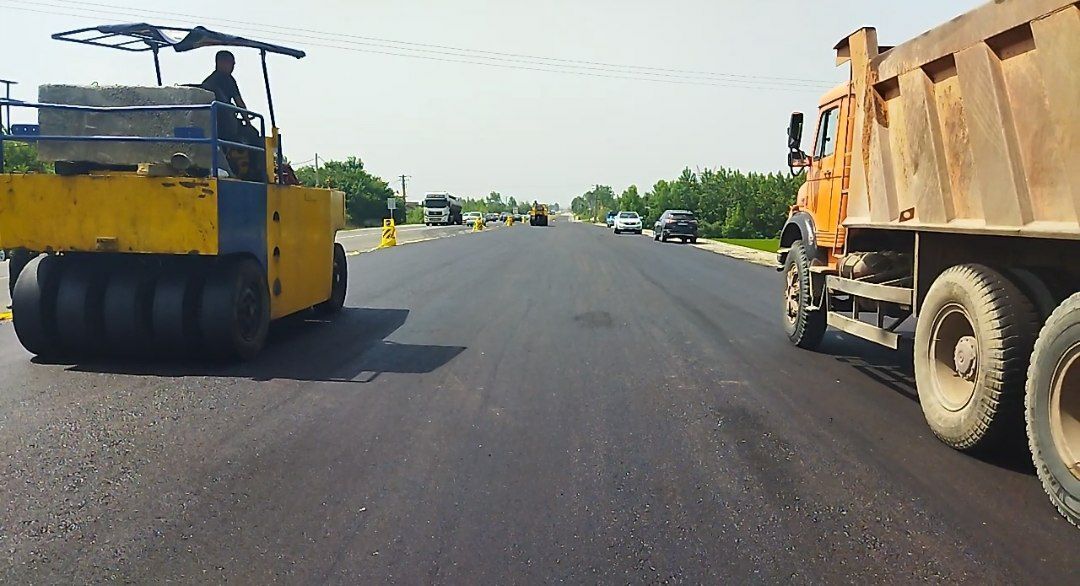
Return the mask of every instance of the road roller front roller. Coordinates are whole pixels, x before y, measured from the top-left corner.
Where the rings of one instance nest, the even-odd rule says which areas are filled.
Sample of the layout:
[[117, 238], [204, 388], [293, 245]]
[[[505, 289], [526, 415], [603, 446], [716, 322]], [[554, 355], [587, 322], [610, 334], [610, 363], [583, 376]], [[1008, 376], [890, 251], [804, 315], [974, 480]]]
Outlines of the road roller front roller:
[[[39, 255], [22, 270], [13, 292], [13, 320], [17, 336], [26, 349], [45, 358], [172, 356], [202, 357], [222, 360], [249, 359], [257, 355], [265, 344], [271, 319], [271, 296], [266, 275], [256, 260], [246, 256], [189, 258], [183, 257], [146, 258], [74, 253], [62, 255]], [[316, 307], [321, 310], [338, 306], [344, 295], [339, 293]]]

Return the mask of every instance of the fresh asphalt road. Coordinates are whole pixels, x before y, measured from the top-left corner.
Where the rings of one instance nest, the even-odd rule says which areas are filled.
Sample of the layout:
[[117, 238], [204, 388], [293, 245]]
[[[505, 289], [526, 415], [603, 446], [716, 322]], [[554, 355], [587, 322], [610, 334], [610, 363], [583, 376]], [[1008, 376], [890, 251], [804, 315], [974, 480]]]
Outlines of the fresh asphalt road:
[[329, 323], [296, 318], [274, 326], [270, 347], [252, 363], [223, 368], [181, 363], [37, 364], [18, 346], [9, 323], [0, 325], [0, 583], [87, 582], [110, 579], [138, 582], [439, 583], [633, 582], [742, 583], [881, 582], [1080, 583], [1080, 534], [1054, 513], [1023, 454], [982, 460], [946, 449], [926, 429], [912, 387], [910, 365], [894, 354], [831, 333], [819, 353], [790, 348], [778, 324], [780, 278], [774, 271], [683, 245], [613, 234], [593, 226], [561, 223], [549, 228], [516, 227], [410, 245], [349, 258], [350, 291], [345, 312]]

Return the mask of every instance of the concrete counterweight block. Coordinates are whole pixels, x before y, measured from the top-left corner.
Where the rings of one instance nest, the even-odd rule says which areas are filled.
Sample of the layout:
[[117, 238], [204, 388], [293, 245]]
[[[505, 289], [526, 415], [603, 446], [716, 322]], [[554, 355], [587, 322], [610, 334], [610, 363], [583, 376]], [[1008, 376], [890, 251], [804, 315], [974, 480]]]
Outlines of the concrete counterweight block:
[[[174, 137], [178, 135], [211, 137], [210, 110], [139, 112], [88, 112], [42, 109], [38, 112], [42, 135]], [[195, 167], [206, 169], [211, 166], [209, 146], [186, 143], [88, 142], [44, 141], [39, 144], [39, 158], [46, 162], [68, 161], [110, 165], [135, 166], [144, 163], [168, 163], [175, 153], [185, 153]], [[51, 84], [38, 87], [40, 103], [107, 107], [114, 106], [190, 105], [210, 104], [215, 94], [200, 88], [185, 87], [86, 86]]]

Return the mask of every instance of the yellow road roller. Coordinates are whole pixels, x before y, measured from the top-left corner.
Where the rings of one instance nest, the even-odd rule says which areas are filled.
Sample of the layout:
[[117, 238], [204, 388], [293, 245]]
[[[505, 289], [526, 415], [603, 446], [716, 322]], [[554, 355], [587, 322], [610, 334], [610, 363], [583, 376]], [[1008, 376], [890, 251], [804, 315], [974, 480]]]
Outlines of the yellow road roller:
[[531, 226], [547, 226], [549, 223], [549, 216], [548, 207], [535, 201], [529, 211], [530, 223]]
[[[345, 224], [344, 193], [300, 186], [283, 157], [267, 72], [268, 53], [303, 58], [304, 52], [197, 27], [184, 29], [139, 24], [99, 26], [56, 34], [53, 39], [153, 54], [158, 86], [41, 85], [37, 102], [7, 101], [5, 107], [37, 110], [37, 124], [9, 124], [11, 131], [0, 140], [36, 143], [40, 158], [54, 164], [56, 173], [0, 173], [0, 246], [17, 251], [11, 267], [13, 322], [19, 341], [31, 352], [45, 357], [72, 358], [107, 355], [201, 356], [218, 359], [250, 359], [264, 347], [271, 320], [313, 309], [330, 314], [342, 309], [348, 280], [345, 252], [334, 236]], [[215, 93], [194, 85], [162, 86], [159, 54], [168, 50], [186, 51], [206, 47], [252, 48], [260, 52], [270, 116], [269, 134], [263, 115], [216, 99]]]

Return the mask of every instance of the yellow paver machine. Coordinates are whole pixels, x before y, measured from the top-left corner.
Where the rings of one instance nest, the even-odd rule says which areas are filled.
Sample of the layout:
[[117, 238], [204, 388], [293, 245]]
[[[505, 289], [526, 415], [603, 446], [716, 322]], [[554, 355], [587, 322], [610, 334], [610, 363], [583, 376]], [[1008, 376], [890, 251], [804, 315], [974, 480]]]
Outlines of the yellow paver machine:
[[[250, 359], [263, 348], [271, 320], [314, 308], [329, 314], [342, 308], [348, 279], [345, 252], [334, 236], [346, 223], [342, 192], [300, 186], [284, 160], [267, 73], [267, 53], [303, 58], [304, 52], [199, 28], [179, 29], [140, 24], [103, 26], [56, 34], [55, 39], [154, 54], [157, 87], [48, 85], [40, 87], [38, 102], [4, 102], [14, 109], [36, 109], [39, 124], [12, 124], [0, 141], [36, 142], [41, 160], [53, 162], [57, 173], [0, 174], [0, 245], [16, 251], [11, 271], [14, 328], [21, 343], [33, 353], [53, 358], [108, 354], [196, 355], [223, 359]], [[162, 87], [159, 53], [217, 46], [246, 47], [260, 51], [271, 123], [269, 135], [261, 114], [215, 100], [215, 94], [195, 86]]]

